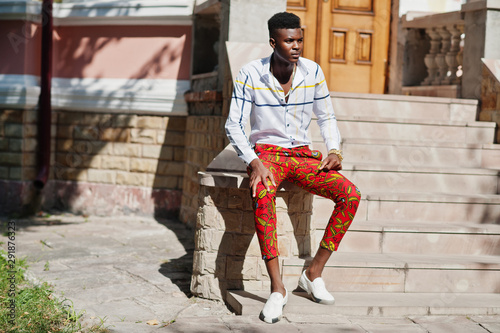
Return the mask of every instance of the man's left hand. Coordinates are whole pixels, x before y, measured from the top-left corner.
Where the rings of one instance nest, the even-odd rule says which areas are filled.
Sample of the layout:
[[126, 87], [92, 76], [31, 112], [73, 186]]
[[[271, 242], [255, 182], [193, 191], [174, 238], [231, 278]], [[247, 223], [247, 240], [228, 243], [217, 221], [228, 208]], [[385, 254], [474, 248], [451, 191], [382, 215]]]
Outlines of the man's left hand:
[[341, 162], [339, 158], [336, 154], [330, 154], [323, 160], [319, 168], [319, 170], [323, 170], [327, 171], [334, 170], [341, 170], [342, 166]]

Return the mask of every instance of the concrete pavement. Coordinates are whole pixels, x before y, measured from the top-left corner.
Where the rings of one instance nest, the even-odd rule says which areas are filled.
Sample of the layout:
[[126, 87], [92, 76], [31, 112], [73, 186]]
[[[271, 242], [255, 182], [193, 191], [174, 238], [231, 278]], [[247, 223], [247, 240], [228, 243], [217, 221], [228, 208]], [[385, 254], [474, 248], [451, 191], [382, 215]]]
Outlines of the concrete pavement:
[[286, 318], [274, 325], [265, 324], [258, 319], [258, 313], [237, 316], [230, 312], [224, 304], [193, 297], [189, 293], [192, 264], [193, 232], [178, 221], [140, 217], [88, 217], [63, 214], [27, 219], [12, 219], [2, 218], [2, 222], [13, 221], [16, 226], [16, 257], [26, 256], [29, 263], [28, 276], [34, 281], [46, 281], [54, 285], [57, 297], [70, 299], [76, 311], [85, 311], [82, 321], [86, 327], [103, 322], [110, 332], [256, 332], [316, 332], [429, 332], [434, 333], [447, 332], [500, 332], [500, 316], [429, 316], [391, 317], [336, 314], [333, 306], [331, 315], [300, 314], [300, 311], [284, 312]]

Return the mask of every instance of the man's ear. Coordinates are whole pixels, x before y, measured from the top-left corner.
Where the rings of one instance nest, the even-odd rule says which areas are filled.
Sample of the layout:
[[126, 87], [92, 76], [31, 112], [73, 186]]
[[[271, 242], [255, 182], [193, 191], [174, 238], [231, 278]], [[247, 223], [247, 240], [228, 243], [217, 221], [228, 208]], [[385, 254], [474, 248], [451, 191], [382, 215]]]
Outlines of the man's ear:
[[269, 40], [270, 47], [271, 46], [274, 50], [276, 43], [275, 39], [271, 37]]

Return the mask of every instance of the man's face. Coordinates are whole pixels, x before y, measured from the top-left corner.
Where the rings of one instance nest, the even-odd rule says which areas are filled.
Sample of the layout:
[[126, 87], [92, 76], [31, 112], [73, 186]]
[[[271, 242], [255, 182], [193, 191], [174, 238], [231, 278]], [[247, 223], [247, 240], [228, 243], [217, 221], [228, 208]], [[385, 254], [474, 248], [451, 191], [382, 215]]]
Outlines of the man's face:
[[303, 35], [301, 29], [297, 28], [298, 29], [279, 29], [274, 31], [273, 37], [270, 38], [270, 43], [271, 47], [273, 47], [275, 55], [279, 57], [283, 61], [290, 63], [297, 63], [303, 49]]

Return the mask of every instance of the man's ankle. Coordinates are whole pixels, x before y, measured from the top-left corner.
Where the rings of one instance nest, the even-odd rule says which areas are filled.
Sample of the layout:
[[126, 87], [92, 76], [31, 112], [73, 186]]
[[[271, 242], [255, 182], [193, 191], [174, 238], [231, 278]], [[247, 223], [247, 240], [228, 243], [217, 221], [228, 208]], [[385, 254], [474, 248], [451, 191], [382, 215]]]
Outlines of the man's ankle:
[[285, 285], [280, 285], [282, 286], [272, 287], [271, 288], [271, 293], [275, 292], [279, 292], [280, 293], [284, 296], [286, 295], [286, 290], [284, 286]]
[[316, 271], [316, 270], [310, 268], [306, 269], [306, 276], [311, 282], [315, 279], [319, 277], [321, 277], [321, 273]]

